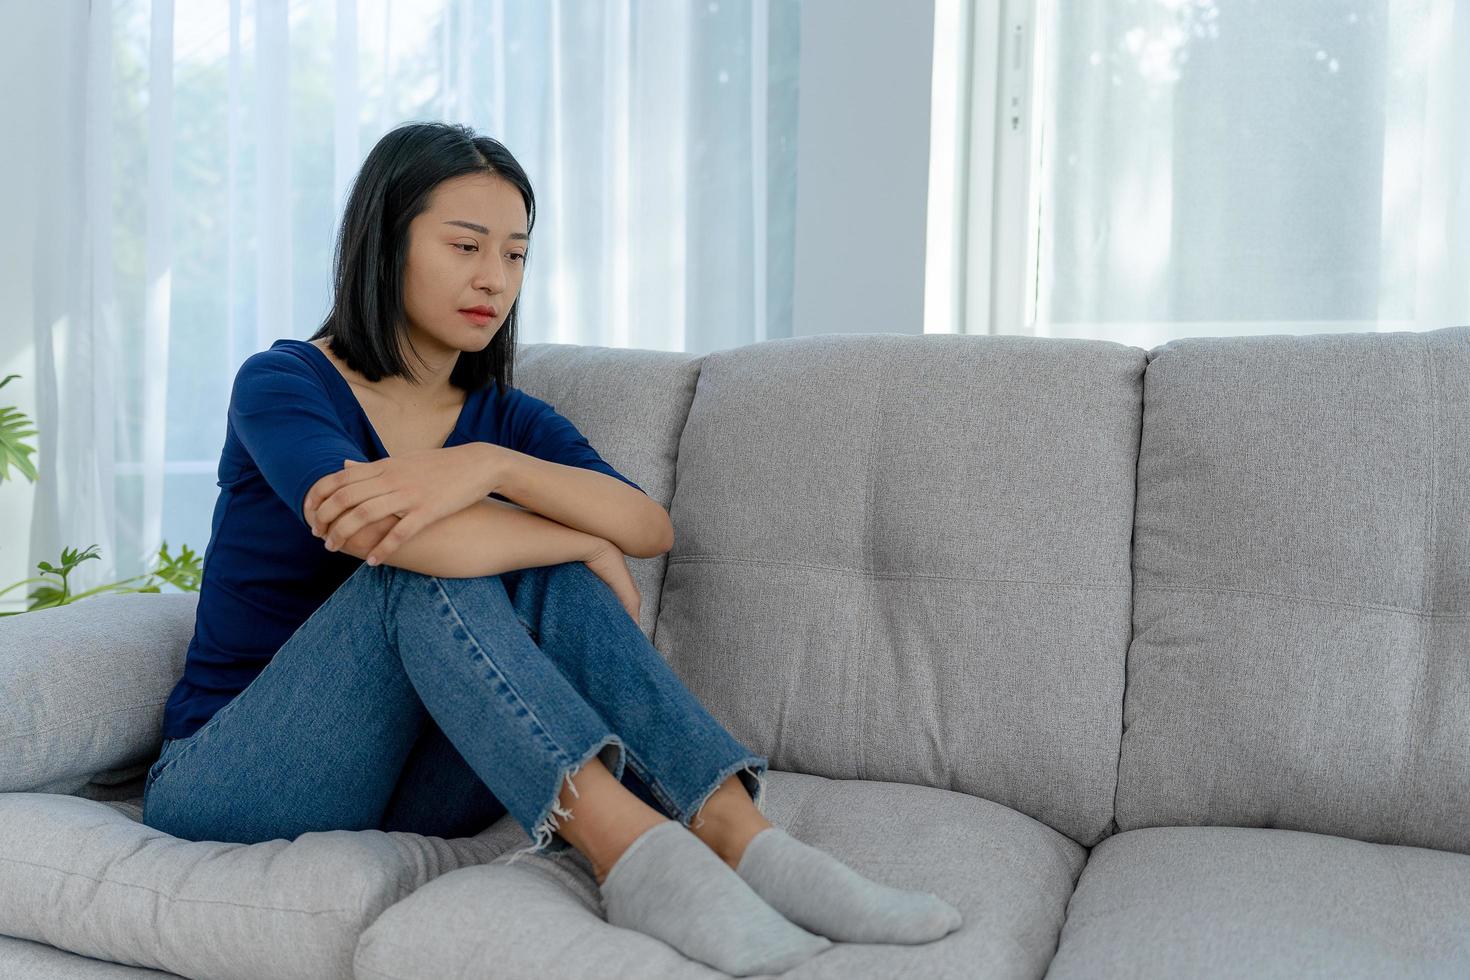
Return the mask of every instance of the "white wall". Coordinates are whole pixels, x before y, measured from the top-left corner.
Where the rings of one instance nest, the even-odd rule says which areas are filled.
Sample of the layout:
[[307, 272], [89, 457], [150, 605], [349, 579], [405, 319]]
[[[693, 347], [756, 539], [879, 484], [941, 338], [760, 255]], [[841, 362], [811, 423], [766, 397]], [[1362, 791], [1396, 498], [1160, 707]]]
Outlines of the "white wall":
[[802, 336], [829, 333], [923, 333], [923, 317], [934, 0], [804, 0], [801, 18], [793, 335]]
[[[86, 5], [66, 0], [64, 8], [46, 3], [6, 3], [0, 37], [0, 132], [6, 133], [6, 151], [0, 154], [0, 215], [5, 216], [0, 236], [0, 379], [10, 374], [23, 375], [0, 389], [0, 405], [14, 406], [35, 423], [37, 382], [33, 330], [33, 259], [37, 226], [39, 173], [56, 146], [56, 128], [49, 121], [57, 117], [61, 103], [61, 74], [77, 54], [64, 51], [61, 38], [74, 17], [83, 16]], [[11, 466], [8, 479], [0, 483], [0, 589], [38, 573], [28, 562], [29, 530], [36, 487]], [[30, 585], [0, 595], [0, 611], [23, 610]], [[80, 234], [76, 229], [47, 229], [47, 234]], [[37, 446], [38, 436], [25, 441]]]

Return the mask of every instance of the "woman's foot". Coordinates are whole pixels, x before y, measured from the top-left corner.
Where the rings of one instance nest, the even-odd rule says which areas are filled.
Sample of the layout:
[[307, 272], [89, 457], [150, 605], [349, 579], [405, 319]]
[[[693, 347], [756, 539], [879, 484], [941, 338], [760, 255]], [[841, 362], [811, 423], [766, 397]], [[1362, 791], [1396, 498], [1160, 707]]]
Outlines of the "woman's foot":
[[905, 891], [871, 881], [827, 853], [794, 839], [764, 818], [739, 779], [733, 775], [714, 792], [693, 821], [692, 830], [766, 902], [793, 923], [837, 941], [879, 943], [920, 944], [940, 938], [962, 925], [960, 912], [932, 893]]
[[639, 836], [618, 859], [601, 884], [608, 923], [633, 929], [665, 942], [688, 957], [734, 976], [780, 973], [829, 948], [832, 943], [793, 924], [766, 903], [710, 849], [675, 821], [665, 820]]
[[776, 827], [760, 832], [749, 842], [736, 869], [738, 875], [772, 907], [796, 925], [841, 942], [919, 944], [939, 939], [963, 925], [959, 911], [932, 893], [902, 890], [871, 881], [827, 853], [802, 842]]

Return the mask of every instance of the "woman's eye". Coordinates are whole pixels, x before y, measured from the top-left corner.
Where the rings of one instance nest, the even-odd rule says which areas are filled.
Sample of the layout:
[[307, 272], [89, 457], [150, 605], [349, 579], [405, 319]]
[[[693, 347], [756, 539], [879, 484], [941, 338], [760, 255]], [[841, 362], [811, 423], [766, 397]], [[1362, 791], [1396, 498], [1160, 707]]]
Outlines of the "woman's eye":
[[473, 244], [465, 243], [451, 243], [457, 248], [467, 248], [477, 250], [477, 246]]
[[520, 253], [510, 253], [511, 257], [520, 260], [524, 263], [525, 255]]

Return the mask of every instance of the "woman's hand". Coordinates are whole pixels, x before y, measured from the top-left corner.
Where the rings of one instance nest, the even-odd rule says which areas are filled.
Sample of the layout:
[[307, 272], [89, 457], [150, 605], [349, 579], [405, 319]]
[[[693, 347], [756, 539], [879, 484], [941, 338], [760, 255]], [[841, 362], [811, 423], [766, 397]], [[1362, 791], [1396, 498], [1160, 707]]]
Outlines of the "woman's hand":
[[604, 541], [605, 547], [601, 548], [590, 558], [583, 562], [607, 584], [618, 598], [635, 623], [638, 623], [641, 605], [641, 596], [634, 583], [623, 553], [612, 543]]
[[390, 515], [380, 520], [366, 525], [340, 545], [338, 550], [351, 555], [371, 555], [383, 539], [401, 519], [396, 515]]
[[304, 511], [312, 518], [313, 534], [324, 539], [327, 550], [338, 550], [361, 530], [372, 525], [384, 526], [386, 518], [397, 516], [398, 520], [376, 543], [366, 560], [378, 565], [422, 529], [485, 498], [495, 486], [494, 456], [501, 448], [488, 443], [468, 443], [457, 446], [413, 452], [368, 463], [345, 459], [345, 469], [322, 478], [307, 495]]

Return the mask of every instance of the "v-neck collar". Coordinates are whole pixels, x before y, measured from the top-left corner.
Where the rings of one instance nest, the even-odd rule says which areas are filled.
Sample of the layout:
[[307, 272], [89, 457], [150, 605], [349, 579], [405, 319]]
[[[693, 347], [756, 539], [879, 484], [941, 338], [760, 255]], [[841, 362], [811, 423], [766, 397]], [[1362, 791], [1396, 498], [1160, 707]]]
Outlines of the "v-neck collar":
[[[309, 342], [291, 338], [282, 338], [287, 342], [299, 344], [311, 350], [333, 380], [331, 382], [339, 408], [345, 408], [351, 412], [357, 412], [371, 437], [380, 458], [386, 458], [390, 455], [347, 380], [321, 349]], [[466, 397], [453, 427], [440, 448], [446, 448], [455, 443], [456, 436], [463, 436], [462, 428], [470, 411], [475, 392], [466, 392]]]

